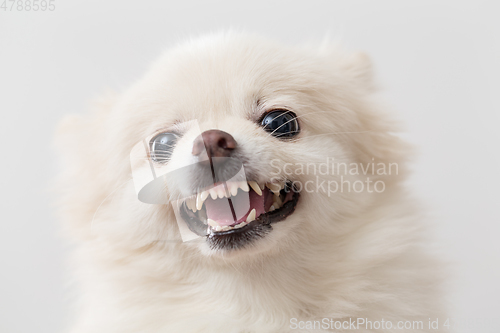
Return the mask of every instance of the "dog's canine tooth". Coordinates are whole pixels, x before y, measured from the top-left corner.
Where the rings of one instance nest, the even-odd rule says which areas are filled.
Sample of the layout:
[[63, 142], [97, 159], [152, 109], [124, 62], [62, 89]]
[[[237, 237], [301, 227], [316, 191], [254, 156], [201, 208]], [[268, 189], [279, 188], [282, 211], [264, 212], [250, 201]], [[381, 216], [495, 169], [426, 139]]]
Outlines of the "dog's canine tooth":
[[207, 224], [213, 227], [215, 227], [219, 226], [219, 223], [216, 221], [211, 219], [207, 219]]
[[271, 207], [269, 209], [270, 212], [274, 211], [276, 209], [274, 205], [271, 205]]
[[249, 187], [247, 181], [240, 181], [242, 182], [238, 182], [239, 188], [241, 188], [243, 191], [248, 192], [249, 192]]
[[254, 181], [248, 181], [248, 183], [253, 190], [260, 196], [262, 196], [262, 192], [258, 184]]
[[228, 182], [228, 188], [230, 192], [231, 196], [236, 196], [239, 188], [238, 183], [234, 182], [230, 182], [229, 184]]
[[266, 186], [276, 195], [277, 193], [278, 195], [281, 190], [281, 186], [279, 184], [273, 183], [266, 183]]
[[195, 197], [187, 199], [186, 203], [190, 209], [194, 212], [197, 212], [198, 210], [196, 206], [196, 202], [197, 198], [195, 195]]
[[256, 212], [255, 207], [254, 210], [253, 208], [247, 217], [246, 222], [248, 223], [254, 220], [255, 220], [256, 214]]
[[283, 205], [283, 203], [279, 196], [275, 195], [273, 197], [273, 204], [277, 210], [279, 208]]
[[213, 200], [217, 199], [217, 192], [215, 188], [211, 188], [209, 191], [210, 195]]
[[203, 191], [202, 193], [198, 193], [196, 197], [196, 209], [199, 210], [202, 208], [204, 201], [202, 198], [202, 195]]
[[273, 197], [273, 201], [274, 203], [278, 203], [280, 207], [283, 204], [281, 198], [280, 199], [279, 195], [274, 195]]

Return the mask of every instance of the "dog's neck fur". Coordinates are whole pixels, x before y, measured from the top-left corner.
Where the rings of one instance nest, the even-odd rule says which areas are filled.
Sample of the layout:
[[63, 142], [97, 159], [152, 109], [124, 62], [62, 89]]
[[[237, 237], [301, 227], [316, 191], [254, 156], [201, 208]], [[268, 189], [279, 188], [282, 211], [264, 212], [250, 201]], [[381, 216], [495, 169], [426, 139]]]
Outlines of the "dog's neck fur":
[[[400, 242], [399, 250], [388, 256], [382, 244], [390, 239], [390, 234], [373, 240], [373, 231], [364, 230], [378, 223], [388, 223], [382, 221], [364, 220], [362, 216], [342, 222], [357, 226], [349, 235], [334, 237], [323, 236], [322, 241], [306, 244], [298, 241], [270, 254], [259, 254], [250, 260], [225, 259], [214, 257], [204, 257], [196, 250], [186, 251], [186, 244], [154, 243], [139, 249], [126, 251], [122, 248], [114, 250], [97, 240], [81, 252], [92, 262], [89, 271], [104, 264], [108, 269], [99, 278], [99, 295], [95, 299], [102, 303], [104, 297], [110, 302], [120, 318], [130, 319], [142, 316], [137, 322], [151, 322], [151, 331], [158, 329], [175, 329], [174, 323], [181, 323], [187, 331], [194, 331], [208, 324], [214, 332], [232, 332], [230, 323], [239, 327], [258, 328], [260, 332], [276, 332], [289, 327], [291, 318], [308, 320], [326, 317], [337, 318], [361, 316], [384, 317], [389, 313], [396, 319], [414, 306], [403, 299], [393, 298], [402, 290], [417, 289], [425, 283], [426, 288], [433, 288], [433, 277], [420, 274], [406, 275], [415, 269], [405, 259], [415, 248], [404, 238], [392, 241]], [[401, 217], [398, 229], [408, 228], [408, 235], [414, 232], [412, 221]], [[350, 250], [359, 248], [357, 242], [372, 242], [371, 248], [365, 245], [363, 253]], [[380, 216], [375, 205], [365, 216]], [[92, 312], [100, 305], [87, 302], [90, 307], [86, 310]], [[440, 308], [434, 304], [426, 304], [422, 309]], [[96, 290], [89, 290], [87, 295], [91, 297]], [[393, 281], [390, 286], [386, 284], [386, 280]], [[368, 300], [379, 299], [371, 304]]]

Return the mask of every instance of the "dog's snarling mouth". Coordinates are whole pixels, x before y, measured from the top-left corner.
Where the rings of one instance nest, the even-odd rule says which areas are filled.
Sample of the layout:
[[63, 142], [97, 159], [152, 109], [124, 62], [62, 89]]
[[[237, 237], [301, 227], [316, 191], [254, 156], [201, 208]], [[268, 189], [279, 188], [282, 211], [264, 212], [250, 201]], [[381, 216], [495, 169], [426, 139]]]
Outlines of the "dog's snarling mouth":
[[272, 223], [282, 221], [294, 212], [297, 203], [300, 195], [293, 187], [290, 182], [278, 183], [268, 183], [261, 185], [254, 181], [233, 182], [220, 183], [210, 189], [200, 192], [184, 201], [180, 209], [181, 216], [186, 222], [190, 230], [201, 236], [206, 236], [210, 248], [214, 250], [232, 250], [241, 248], [255, 240], [263, 237], [272, 230]]

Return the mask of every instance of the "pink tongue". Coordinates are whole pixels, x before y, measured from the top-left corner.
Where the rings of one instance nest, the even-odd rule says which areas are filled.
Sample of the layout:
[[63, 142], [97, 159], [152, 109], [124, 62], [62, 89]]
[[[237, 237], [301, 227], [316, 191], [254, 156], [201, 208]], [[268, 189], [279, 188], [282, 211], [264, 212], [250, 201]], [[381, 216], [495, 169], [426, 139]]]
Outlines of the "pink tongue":
[[[210, 196], [205, 202], [206, 212], [208, 218], [216, 221], [222, 226], [230, 226], [245, 221], [247, 216], [253, 208], [256, 210], [256, 217], [257, 217], [265, 212], [265, 198], [268, 197], [268, 191], [264, 191], [262, 197], [252, 190], [249, 192], [245, 192], [240, 189], [237, 195], [230, 198], [221, 198], [213, 200]], [[230, 200], [236, 216], [236, 221], [235, 221], [229, 201]]]

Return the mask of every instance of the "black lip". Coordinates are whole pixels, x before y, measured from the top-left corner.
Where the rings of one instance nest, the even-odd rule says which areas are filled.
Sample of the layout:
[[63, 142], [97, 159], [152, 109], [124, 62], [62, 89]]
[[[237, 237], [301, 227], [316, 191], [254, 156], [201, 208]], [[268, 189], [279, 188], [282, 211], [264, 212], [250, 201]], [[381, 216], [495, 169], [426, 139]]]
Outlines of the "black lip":
[[205, 236], [211, 249], [229, 250], [241, 248], [259, 238], [262, 238], [274, 228], [270, 225], [284, 220], [294, 212], [300, 196], [299, 192], [295, 191], [291, 201], [284, 203], [282, 207], [274, 211], [262, 214], [253, 221], [241, 228], [217, 232], [211, 231], [207, 236], [207, 225], [198, 219], [194, 214], [190, 214], [184, 201], [179, 211], [181, 215], [186, 222], [190, 230], [200, 236]]

